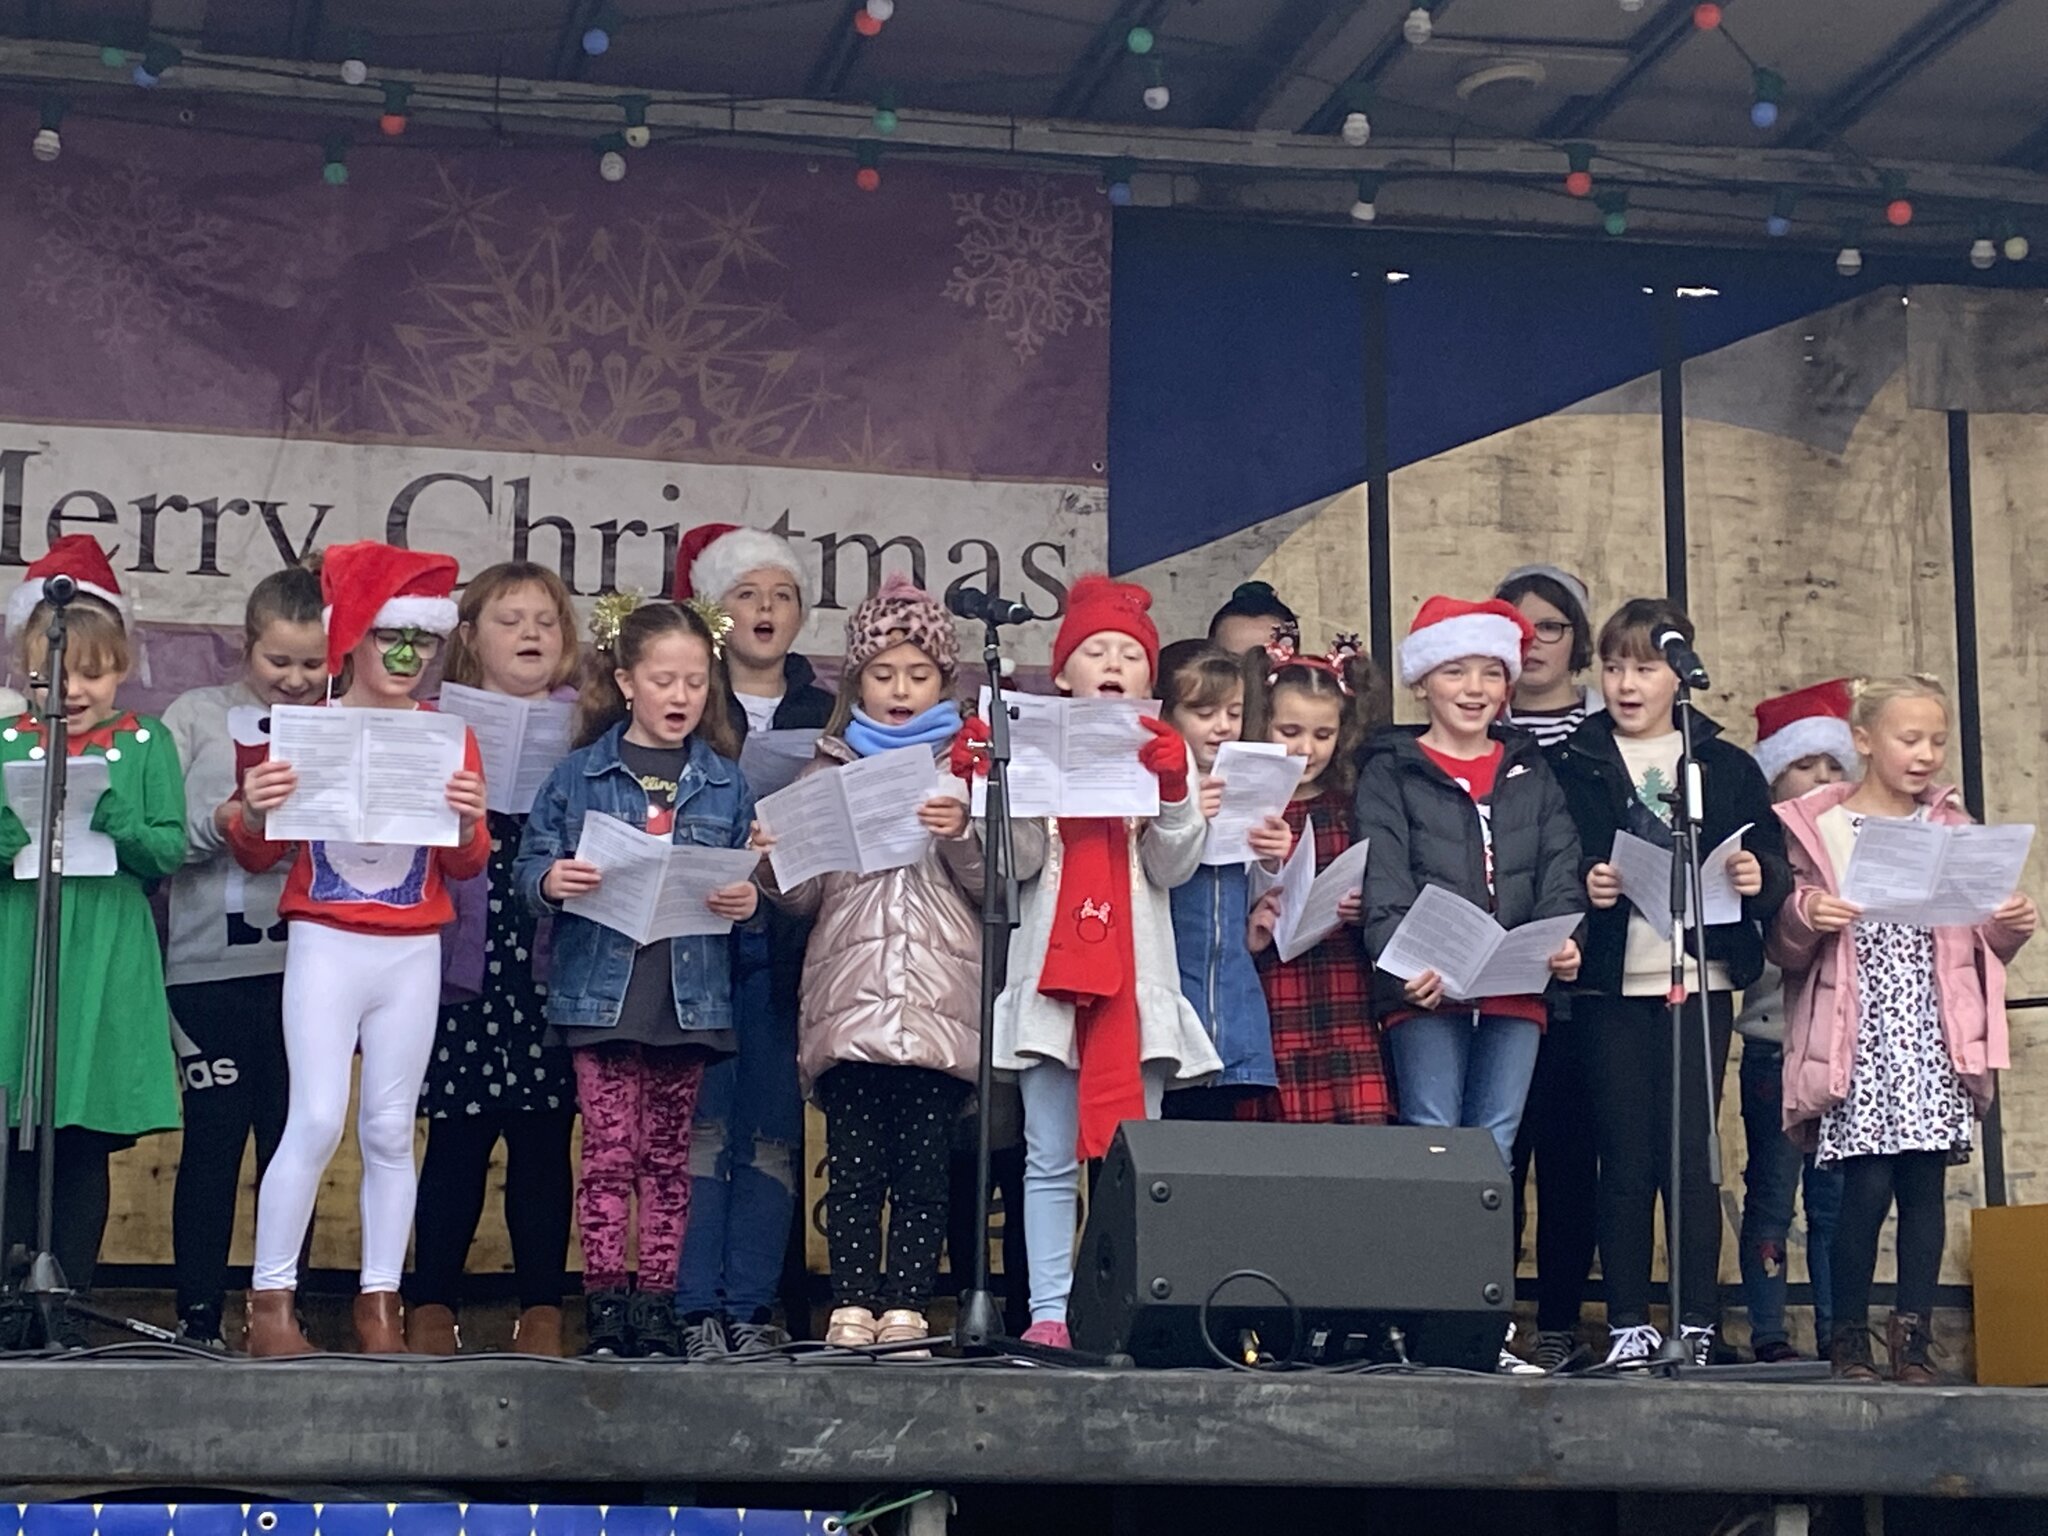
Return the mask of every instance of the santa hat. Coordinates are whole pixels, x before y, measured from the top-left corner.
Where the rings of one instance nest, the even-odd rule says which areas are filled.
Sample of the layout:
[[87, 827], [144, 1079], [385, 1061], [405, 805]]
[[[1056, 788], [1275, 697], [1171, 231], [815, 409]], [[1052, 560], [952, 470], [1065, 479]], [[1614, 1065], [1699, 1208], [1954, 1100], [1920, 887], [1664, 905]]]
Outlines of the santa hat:
[[1513, 605], [1496, 598], [1475, 603], [1437, 594], [1424, 602], [1398, 650], [1402, 684], [1413, 685], [1441, 665], [1467, 657], [1481, 656], [1500, 660], [1506, 668], [1511, 683], [1519, 677], [1526, 652], [1535, 635], [1532, 625]]
[[770, 531], [719, 523], [698, 526], [682, 538], [679, 548], [672, 595], [678, 602], [698, 597], [719, 601], [749, 573], [765, 567], [787, 571], [796, 585], [800, 607], [804, 604], [804, 570], [791, 543]]
[[1761, 701], [1755, 708], [1758, 740], [1753, 755], [1768, 782], [1773, 782], [1792, 764], [1810, 756], [1825, 755], [1834, 759], [1846, 773], [1855, 774], [1859, 764], [1850, 727], [1851, 697], [1849, 682], [1839, 678]]
[[1116, 581], [1103, 574], [1086, 574], [1077, 579], [1069, 590], [1066, 610], [1052, 647], [1052, 670], [1056, 677], [1077, 647], [1090, 636], [1105, 632], [1117, 632], [1136, 640], [1145, 651], [1150, 669], [1156, 678], [1160, 645], [1158, 630], [1148, 611], [1152, 601], [1150, 593], [1138, 584]]
[[45, 581], [54, 576], [69, 576], [79, 592], [96, 599], [113, 609], [126, 628], [131, 615], [107, 555], [92, 536], [84, 534], [65, 535], [52, 543], [47, 553], [29, 566], [21, 584], [9, 595], [6, 612], [8, 634], [19, 635], [44, 597]]
[[323, 625], [327, 633], [328, 672], [338, 676], [349, 653], [373, 630], [409, 628], [445, 636], [457, 627], [459, 612], [452, 595], [459, 572], [458, 562], [450, 555], [402, 549], [377, 541], [363, 541], [328, 548], [322, 558]]
[[1532, 576], [1544, 577], [1558, 584], [1577, 602], [1581, 617], [1590, 614], [1589, 592], [1582, 579], [1560, 567], [1550, 563], [1534, 563], [1520, 566], [1506, 573], [1499, 585], [1503, 589], [1521, 578]]

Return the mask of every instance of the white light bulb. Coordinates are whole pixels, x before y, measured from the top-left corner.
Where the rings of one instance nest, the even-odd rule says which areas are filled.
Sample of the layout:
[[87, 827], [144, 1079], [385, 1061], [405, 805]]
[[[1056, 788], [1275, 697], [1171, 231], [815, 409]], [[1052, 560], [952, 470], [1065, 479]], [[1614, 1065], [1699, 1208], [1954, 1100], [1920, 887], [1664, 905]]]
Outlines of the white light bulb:
[[886, 23], [891, 19], [895, 11], [895, 0], [866, 0], [864, 8], [867, 14], [877, 22]]
[[366, 83], [368, 72], [367, 64], [364, 60], [352, 57], [344, 60], [340, 66], [340, 79], [349, 86], [360, 86]]
[[2004, 254], [2007, 260], [2016, 262], [2026, 260], [2031, 251], [2030, 243], [2024, 235], [2015, 233], [2004, 242]]
[[627, 165], [624, 156], [615, 150], [604, 152], [599, 161], [599, 171], [603, 180], [610, 183], [616, 183], [623, 180], [627, 172]]
[[646, 124], [636, 124], [625, 129], [623, 136], [628, 147], [638, 150], [647, 148], [651, 141], [651, 132]]
[[1620, 0], [1620, 8], [1624, 13], [1633, 14], [1639, 13], [1644, 8], [1645, 0]]
[[1403, 24], [1403, 36], [1411, 46], [1420, 47], [1428, 43], [1433, 35], [1433, 21], [1429, 9], [1422, 5], [1416, 5], [1408, 13]]
[[1970, 263], [1976, 270], [1989, 270], [1995, 263], [1998, 256], [1997, 247], [1989, 237], [1980, 236], [1973, 242], [1969, 252]]
[[1353, 220], [1362, 223], [1372, 223], [1377, 217], [1376, 204], [1361, 197], [1351, 205], [1350, 216]]
[[1854, 277], [1862, 270], [1863, 258], [1859, 249], [1853, 246], [1844, 246], [1839, 253], [1836, 262], [1836, 270], [1842, 277]]
[[1170, 103], [1170, 91], [1165, 84], [1155, 84], [1145, 89], [1143, 96], [1143, 105], [1153, 111], [1163, 111]]
[[1349, 112], [1343, 120], [1340, 131], [1343, 142], [1353, 147], [1363, 147], [1370, 139], [1371, 125], [1367, 114], [1361, 110]]
[[32, 154], [37, 161], [50, 164], [59, 158], [62, 148], [60, 136], [56, 129], [46, 127], [39, 130], [32, 139]]

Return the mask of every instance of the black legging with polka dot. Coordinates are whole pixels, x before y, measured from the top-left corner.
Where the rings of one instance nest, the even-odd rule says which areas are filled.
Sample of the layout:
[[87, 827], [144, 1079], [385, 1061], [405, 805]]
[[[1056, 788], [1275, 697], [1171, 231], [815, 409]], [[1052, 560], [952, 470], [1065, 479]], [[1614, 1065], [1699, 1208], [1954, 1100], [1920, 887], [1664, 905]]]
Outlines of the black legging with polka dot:
[[[842, 1062], [818, 1079], [815, 1095], [826, 1116], [828, 1160], [827, 1229], [835, 1306], [865, 1306], [877, 1313], [898, 1307], [924, 1311], [931, 1298], [946, 1231], [950, 1134], [970, 1088], [965, 1082], [930, 1069]], [[889, 1206], [887, 1269], [882, 1258], [882, 1216], [885, 1196]]]

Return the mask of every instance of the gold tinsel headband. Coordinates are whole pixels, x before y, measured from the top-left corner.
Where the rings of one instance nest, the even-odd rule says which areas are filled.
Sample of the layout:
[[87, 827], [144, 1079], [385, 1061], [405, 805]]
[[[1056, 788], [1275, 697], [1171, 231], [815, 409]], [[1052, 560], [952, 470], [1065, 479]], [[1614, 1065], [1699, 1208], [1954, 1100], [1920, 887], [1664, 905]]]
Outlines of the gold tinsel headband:
[[682, 605], [698, 616], [709, 631], [714, 659], [722, 659], [727, 640], [734, 627], [734, 618], [717, 600], [704, 596], [694, 596], [683, 601]]
[[[642, 606], [645, 600], [638, 592], [618, 591], [600, 596], [593, 605], [589, 628], [596, 645], [607, 651], [613, 651], [625, 618]], [[733, 617], [715, 600], [699, 596], [684, 600], [678, 606], [689, 610], [703, 623], [709, 634], [714, 658], [722, 659], [727, 640], [734, 626]]]

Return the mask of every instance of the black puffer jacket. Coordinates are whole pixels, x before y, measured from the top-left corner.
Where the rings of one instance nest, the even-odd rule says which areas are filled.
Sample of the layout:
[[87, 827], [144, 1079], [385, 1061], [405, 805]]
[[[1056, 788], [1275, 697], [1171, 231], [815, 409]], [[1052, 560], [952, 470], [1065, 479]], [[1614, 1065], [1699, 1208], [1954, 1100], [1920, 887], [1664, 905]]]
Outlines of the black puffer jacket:
[[[1763, 972], [1763, 932], [1794, 887], [1780, 821], [1774, 813], [1769, 787], [1751, 755], [1721, 738], [1721, 728], [1707, 717], [1695, 715], [1695, 750], [1703, 785], [1702, 857], [1748, 823], [1741, 846], [1757, 856], [1763, 872], [1763, 890], [1743, 901], [1743, 921], [1709, 927], [1706, 937], [1707, 958], [1724, 963], [1735, 990], [1752, 985]], [[1584, 870], [1609, 858], [1617, 831], [1626, 831], [1666, 848], [1673, 846], [1670, 831], [1641, 801], [1616, 741], [1611, 716], [1593, 714], [1551, 754], [1583, 847]], [[1610, 909], [1590, 913], [1585, 959], [1575, 991], [1619, 995], [1624, 977], [1628, 922], [1635, 909], [1625, 898]]]
[[[1354, 799], [1357, 834], [1370, 842], [1364, 885], [1364, 946], [1375, 964], [1425, 884], [1437, 884], [1492, 912], [1501, 926], [1512, 929], [1534, 920], [1581, 912], [1586, 908], [1579, 843], [1562, 792], [1534, 738], [1518, 730], [1496, 726], [1491, 735], [1505, 746], [1489, 808], [1494, 878], [1491, 892], [1486, 878], [1486, 842], [1479, 811], [1468, 793], [1422, 751], [1419, 727], [1390, 727], [1376, 734], [1367, 745]], [[1375, 1012], [1408, 1007], [1399, 978], [1374, 970]]]

